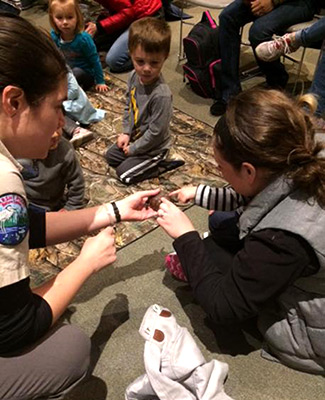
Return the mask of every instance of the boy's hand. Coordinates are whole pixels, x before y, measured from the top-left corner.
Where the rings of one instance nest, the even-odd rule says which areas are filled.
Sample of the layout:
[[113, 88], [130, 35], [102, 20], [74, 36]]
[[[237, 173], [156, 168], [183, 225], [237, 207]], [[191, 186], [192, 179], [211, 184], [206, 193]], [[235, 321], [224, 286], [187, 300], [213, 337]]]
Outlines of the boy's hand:
[[88, 22], [86, 25], [85, 33], [86, 31], [89, 34], [93, 37], [97, 32], [97, 28], [96, 24], [92, 22]]
[[186, 203], [189, 201], [194, 199], [195, 197], [197, 187], [195, 186], [186, 186], [174, 191], [170, 193], [169, 192], [169, 196], [173, 197], [175, 196], [179, 202]]
[[95, 86], [96, 90], [96, 91], [101, 92], [107, 92], [109, 89], [107, 85], [105, 84], [98, 84]]
[[119, 134], [117, 140], [117, 146], [118, 148], [123, 149], [127, 146], [128, 146], [130, 138], [129, 135], [122, 133], [124, 134]]
[[126, 145], [123, 149], [125, 155], [128, 156], [130, 147], [129, 144], [127, 147]]

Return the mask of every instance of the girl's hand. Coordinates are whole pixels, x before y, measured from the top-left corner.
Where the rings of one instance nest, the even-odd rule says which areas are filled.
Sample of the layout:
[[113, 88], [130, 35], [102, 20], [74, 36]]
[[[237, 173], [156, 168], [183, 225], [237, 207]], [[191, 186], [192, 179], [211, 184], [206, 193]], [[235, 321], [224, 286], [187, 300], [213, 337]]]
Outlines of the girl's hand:
[[186, 203], [189, 201], [194, 199], [195, 197], [196, 192], [197, 188], [196, 186], [186, 186], [174, 191], [168, 194], [172, 197], [177, 197], [177, 199], [179, 202]]
[[192, 223], [188, 217], [176, 206], [165, 198], [162, 198], [162, 202], [158, 211], [158, 216], [157, 221], [160, 226], [165, 230], [168, 235], [175, 239], [184, 234], [191, 231], [194, 231], [195, 229]]
[[155, 189], [153, 190], [143, 191], [137, 192], [129, 196], [122, 200], [115, 202], [118, 208], [121, 216], [122, 221], [141, 221], [152, 217], [157, 215], [157, 212], [148, 207], [148, 203], [147, 202], [149, 197], [157, 195], [161, 189]]
[[97, 84], [95, 87], [96, 91], [101, 92], [107, 92], [109, 89], [107, 85], [105, 84]]
[[129, 155], [130, 147], [129, 145], [125, 146], [124, 146], [123, 150], [125, 155], [128, 156]]
[[128, 146], [130, 138], [130, 136], [126, 134], [123, 133], [123, 134], [118, 135], [117, 142], [117, 147], [121, 149], [124, 149], [124, 147]]
[[85, 32], [87, 32], [89, 34], [93, 37], [97, 32], [97, 28], [96, 24], [92, 22], [88, 22], [86, 26]]
[[85, 242], [81, 250], [81, 252], [78, 258], [86, 267], [92, 269], [92, 273], [97, 272], [112, 263], [116, 260], [116, 249], [115, 244], [114, 229], [111, 227], [107, 227], [98, 234], [96, 236], [88, 238]]

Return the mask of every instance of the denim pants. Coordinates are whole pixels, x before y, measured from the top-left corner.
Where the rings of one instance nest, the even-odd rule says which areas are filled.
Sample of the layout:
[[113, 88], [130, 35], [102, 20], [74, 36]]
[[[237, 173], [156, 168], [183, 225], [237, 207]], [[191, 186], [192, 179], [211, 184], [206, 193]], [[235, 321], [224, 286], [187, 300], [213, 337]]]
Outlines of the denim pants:
[[[295, 36], [295, 40], [301, 43], [304, 47], [321, 48], [324, 40], [325, 40], [325, 18], [323, 17], [318, 21], [310, 27], [297, 32]], [[314, 77], [311, 87], [309, 91], [317, 97], [318, 103], [317, 109], [315, 114], [319, 116], [324, 116], [325, 112], [325, 57], [323, 53], [321, 53], [320, 58], [317, 65]]]
[[[240, 92], [241, 89], [239, 75], [239, 63], [241, 39], [240, 34], [240, 29], [249, 22], [253, 22], [249, 32], [249, 39], [254, 51], [258, 44], [272, 39], [273, 34], [283, 35], [289, 26], [312, 19], [316, 9], [316, 0], [288, 0], [274, 9], [270, 12], [260, 17], [255, 17], [252, 13], [249, 6], [246, 5], [243, 0], [235, 0], [226, 7], [219, 16], [219, 39], [222, 73], [222, 99], [226, 102], [234, 95]], [[288, 79], [288, 75], [279, 59], [272, 62], [264, 62], [257, 59], [257, 62], [262, 72], [265, 74], [267, 83], [273, 87], [284, 87]]]
[[123, 72], [132, 69], [132, 61], [131, 61], [128, 49], [128, 45], [129, 29], [125, 30], [115, 41], [109, 50], [106, 56], [106, 63], [112, 72]]

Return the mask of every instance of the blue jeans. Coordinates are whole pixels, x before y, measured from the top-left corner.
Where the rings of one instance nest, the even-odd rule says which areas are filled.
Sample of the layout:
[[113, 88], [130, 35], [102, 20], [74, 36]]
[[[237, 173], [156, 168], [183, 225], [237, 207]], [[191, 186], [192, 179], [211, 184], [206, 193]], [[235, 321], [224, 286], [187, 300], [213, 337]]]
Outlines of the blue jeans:
[[106, 56], [106, 63], [112, 72], [123, 72], [132, 69], [132, 61], [131, 61], [128, 49], [128, 45], [129, 29], [125, 30], [115, 41], [109, 50]]
[[[283, 35], [289, 26], [312, 19], [316, 9], [315, 4], [316, 0], [288, 0], [274, 9], [266, 15], [259, 17], [255, 17], [243, 0], [235, 0], [226, 7], [219, 16], [219, 40], [221, 60], [222, 80], [222, 98], [226, 103], [233, 96], [240, 92], [241, 88], [239, 76], [239, 64], [241, 37], [240, 36], [240, 28], [250, 22], [253, 22], [249, 32], [249, 39], [252, 46], [253, 50], [262, 42], [271, 40], [273, 34]], [[283, 87], [287, 84], [288, 75], [282, 63], [278, 60], [271, 62], [264, 62], [257, 59], [257, 62], [262, 72], [265, 74], [267, 83], [273, 87]]]
[[[297, 32], [295, 36], [295, 40], [301, 43], [304, 47], [321, 48], [322, 45], [325, 38], [325, 18], [323, 17], [318, 21], [310, 27]], [[317, 66], [312, 84], [309, 92], [317, 96], [318, 104], [315, 114], [319, 116], [324, 116], [325, 112], [325, 58], [324, 54], [321, 54]]]

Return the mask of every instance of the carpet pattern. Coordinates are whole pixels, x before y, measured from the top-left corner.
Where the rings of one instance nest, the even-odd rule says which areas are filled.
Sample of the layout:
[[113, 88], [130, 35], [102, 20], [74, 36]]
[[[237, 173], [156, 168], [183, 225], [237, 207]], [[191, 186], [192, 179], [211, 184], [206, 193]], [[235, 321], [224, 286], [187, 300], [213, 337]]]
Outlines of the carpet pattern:
[[[126, 84], [122, 81], [106, 74], [106, 80], [110, 90], [106, 93], [89, 92], [89, 99], [95, 107], [105, 109], [107, 113], [104, 120], [89, 127], [95, 134], [95, 139], [76, 150], [84, 173], [86, 185], [86, 206], [88, 207], [123, 198], [129, 194], [139, 190], [145, 190], [160, 187], [163, 192], [168, 192], [185, 185], [195, 185], [201, 183], [221, 186], [225, 183], [218, 174], [213, 157], [211, 144], [212, 128], [203, 122], [198, 121], [176, 109], [174, 111], [170, 127], [173, 145], [169, 157], [173, 159], [181, 159], [185, 161], [184, 165], [157, 178], [142, 182], [135, 185], [127, 186], [117, 180], [114, 169], [109, 168], [103, 156], [110, 145], [115, 143], [117, 134], [122, 131], [122, 120], [124, 108]], [[72, 261], [78, 255], [86, 237], [66, 243], [37, 250], [32, 250], [30, 254], [31, 276], [32, 285], [36, 286], [51, 278]], [[149, 232], [157, 227], [155, 220], [147, 220], [147, 221], [118, 224], [116, 234], [116, 242], [118, 249], [123, 247]]]

